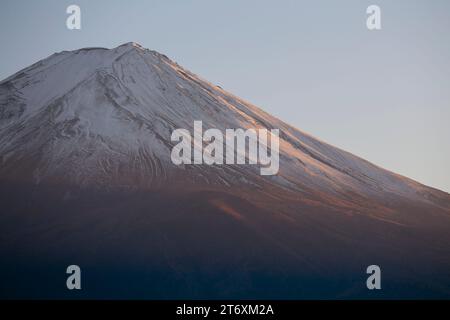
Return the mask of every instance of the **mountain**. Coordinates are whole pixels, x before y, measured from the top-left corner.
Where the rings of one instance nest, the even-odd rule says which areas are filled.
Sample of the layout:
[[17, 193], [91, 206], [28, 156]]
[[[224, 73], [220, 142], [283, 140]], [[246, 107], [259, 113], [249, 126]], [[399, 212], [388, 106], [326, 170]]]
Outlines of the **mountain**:
[[[128, 43], [113, 49], [91, 48], [56, 53], [0, 82], [0, 198], [2, 210], [0, 217], [0, 254], [6, 258], [0, 268], [7, 280], [0, 297], [72, 297], [62, 285], [66, 275], [60, 271], [70, 264], [78, 264], [86, 269], [84, 297], [135, 298], [319, 298], [391, 297], [450, 298], [450, 195], [381, 168], [352, 154], [332, 146], [279, 120], [251, 104], [200, 78], [163, 55], [134, 43]], [[203, 121], [204, 130], [214, 128], [224, 131], [229, 128], [279, 129], [279, 172], [272, 176], [262, 176], [255, 165], [174, 165], [171, 160], [171, 133], [180, 127], [193, 131], [194, 121]], [[376, 292], [366, 289], [366, 267], [373, 264], [379, 265], [383, 273], [383, 289]], [[42, 277], [32, 273], [27, 276], [28, 270], [38, 270]]]

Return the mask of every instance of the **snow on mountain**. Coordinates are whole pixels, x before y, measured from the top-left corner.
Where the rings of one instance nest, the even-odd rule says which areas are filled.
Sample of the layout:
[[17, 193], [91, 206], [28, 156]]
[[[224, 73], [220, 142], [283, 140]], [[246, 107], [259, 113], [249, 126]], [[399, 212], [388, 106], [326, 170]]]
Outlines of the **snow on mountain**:
[[[100, 48], [88, 48], [54, 54], [0, 82], [0, 153], [5, 175], [20, 170], [23, 176], [29, 169], [36, 182], [60, 176], [82, 185], [96, 184], [105, 185], [118, 184], [130, 186], [160, 184], [178, 170], [170, 161], [170, 133], [178, 127], [192, 130], [193, 120], [202, 120], [205, 128], [279, 128], [281, 137], [280, 149], [281, 161], [279, 176], [262, 179], [257, 176], [256, 169], [248, 166], [244, 169], [233, 166], [213, 168], [214, 174], [203, 179], [209, 183], [229, 185], [242, 184], [242, 180], [236, 179], [236, 170], [252, 177], [244, 179], [258, 185], [268, 183], [295, 191], [317, 188], [333, 195], [351, 191], [363, 195], [382, 195], [386, 192], [404, 197], [424, 200], [435, 191], [371, 164], [351, 154], [329, 145], [280, 121], [252, 105], [189, 72], [159, 53], [145, 49], [134, 43], [127, 43], [111, 50]], [[204, 176], [203, 168], [196, 168], [194, 175]], [[19, 159], [27, 162], [27, 169], [17, 165]]]

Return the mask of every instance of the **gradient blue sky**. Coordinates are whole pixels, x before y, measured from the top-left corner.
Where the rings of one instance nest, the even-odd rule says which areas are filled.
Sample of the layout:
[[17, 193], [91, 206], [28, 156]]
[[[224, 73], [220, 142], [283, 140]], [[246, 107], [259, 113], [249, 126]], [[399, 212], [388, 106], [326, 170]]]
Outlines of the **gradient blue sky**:
[[[362, 157], [380, 166], [449, 192], [450, 188], [450, 40], [450, 0], [407, 0], [375, 1], [355, 0], [265, 1], [205, 0], [199, 1], [80, 0], [76, 1], [54, 0], [27, 1], [23, 0], [0, 0], [0, 80], [55, 52], [93, 46], [114, 47], [131, 40], [165, 54], [196, 74], [253, 103], [291, 124], [321, 139]], [[66, 30], [66, 6], [77, 3], [82, 9], [82, 31]], [[382, 31], [366, 30], [366, 7], [375, 3], [382, 8]]]

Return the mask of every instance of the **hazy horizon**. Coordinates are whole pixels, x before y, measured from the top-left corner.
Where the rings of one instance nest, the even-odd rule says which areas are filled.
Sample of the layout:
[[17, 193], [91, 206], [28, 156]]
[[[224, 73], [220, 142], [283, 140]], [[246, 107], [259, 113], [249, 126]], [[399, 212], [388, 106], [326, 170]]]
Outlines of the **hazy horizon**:
[[[181, 2], [145, 1], [131, 1], [126, 4], [116, 1], [76, 2], [47, 0], [36, 4], [25, 1], [4, 1], [0, 15], [0, 38], [5, 45], [0, 53], [0, 80], [56, 52], [87, 47], [115, 47], [126, 42], [134, 41], [149, 49], [157, 50], [203, 78], [248, 101], [288, 123], [324, 141], [354, 154], [382, 167], [444, 191], [450, 192], [450, 151], [448, 147], [450, 104], [450, 45], [445, 35], [450, 28], [450, 3], [445, 1], [428, 2], [424, 1], [346, 1], [339, 4], [328, 1], [285, 1], [281, 3], [261, 1], [210, 3], [206, 1]], [[365, 8], [374, 3], [382, 8], [382, 31], [368, 31], [365, 25]], [[82, 30], [69, 31], [65, 25], [67, 5], [78, 4], [82, 11]]]

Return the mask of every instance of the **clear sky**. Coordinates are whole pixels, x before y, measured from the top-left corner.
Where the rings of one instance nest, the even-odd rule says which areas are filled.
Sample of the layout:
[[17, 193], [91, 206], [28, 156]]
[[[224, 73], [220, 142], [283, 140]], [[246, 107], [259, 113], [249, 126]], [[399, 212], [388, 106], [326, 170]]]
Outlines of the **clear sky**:
[[[93, 46], [112, 47], [132, 41], [165, 54], [189, 70], [260, 107], [283, 120], [325, 141], [351, 152], [385, 168], [446, 191], [450, 192], [450, 1], [446, 0], [332, 0], [286, 1], [238, 0], [156, 1], [146, 0], [70, 0], [0, 0], [0, 80], [55, 52]], [[366, 8], [373, 3], [381, 7], [382, 31], [369, 31], [366, 27]], [[81, 7], [82, 29], [70, 31], [66, 27], [66, 7], [74, 3]]]

